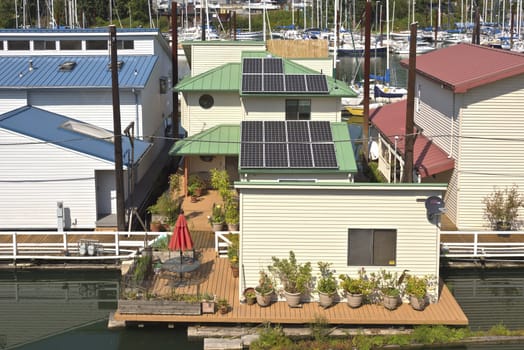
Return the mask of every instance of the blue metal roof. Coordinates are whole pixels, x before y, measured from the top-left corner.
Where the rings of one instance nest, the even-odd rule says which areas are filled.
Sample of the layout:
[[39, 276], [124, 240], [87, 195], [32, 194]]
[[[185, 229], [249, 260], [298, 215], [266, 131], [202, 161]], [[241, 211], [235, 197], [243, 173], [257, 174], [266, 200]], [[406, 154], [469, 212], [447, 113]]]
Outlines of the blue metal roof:
[[[18, 56], [14, 57], [0, 56], [0, 88], [105, 88], [112, 87], [111, 72], [108, 67], [110, 56]], [[144, 56], [128, 55], [130, 56], [119, 56], [118, 61], [124, 62], [118, 72], [119, 82], [119, 88], [143, 88], [150, 77], [159, 56], [148, 55]], [[59, 66], [68, 61], [77, 63], [71, 71], [60, 71]]]
[[[50, 143], [109, 161], [114, 163], [114, 144], [104, 139], [94, 137], [68, 129], [61, 127], [65, 122], [72, 121], [81, 122], [71, 118], [30, 106], [25, 106], [1, 115], [0, 116], [0, 128], [2, 128]], [[142, 157], [152, 144], [136, 139], [134, 141], [134, 164], [138, 163]], [[128, 137], [122, 136], [122, 144], [123, 162], [127, 167], [131, 164], [130, 160], [131, 146]]]

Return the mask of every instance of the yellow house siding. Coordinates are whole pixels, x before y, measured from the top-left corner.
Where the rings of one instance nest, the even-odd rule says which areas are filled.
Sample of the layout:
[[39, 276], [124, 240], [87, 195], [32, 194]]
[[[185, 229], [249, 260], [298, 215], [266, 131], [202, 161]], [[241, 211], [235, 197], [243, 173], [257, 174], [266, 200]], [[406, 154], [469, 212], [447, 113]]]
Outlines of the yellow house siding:
[[465, 96], [464, 104], [468, 107], [463, 110], [461, 119], [460, 160], [458, 164], [458, 191], [459, 195], [458, 200], [460, 212], [458, 225], [459, 229], [487, 229], [487, 223], [484, 219], [484, 205], [481, 201], [494, 191], [494, 185], [502, 189], [516, 183], [523, 192], [524, 188], [524, 158], [522, 136], [524, 132], [524, 120], [523, 116], [524, 98], [523, 75], [494, 83], [484, 87], [470, 90]]
[[318, 272], [317, 261], [327, 261], [332, 263], [338, 274], [345, 273], [355, 276], [360, 266], [347, 266], [348, 236], [348, 228], [397, 229], [397, 254], [396, 266], [364, 266], [369, 273], [383, 268], [401, 273], [405, 268], [416, 274], [429, 274], [438, 275], [437, 228], [427, 221], [424, 199], [431, 195], [441, 195], [441, 190], [413, 189], [407, 191], [399, 190], [385, 190], [386, 186], [364, 189], [349, 186], [345, 188], [326, 188], [312, 187], [308, 189], [241, 189], [241, 230], [242, 262], [246, 278], [246, 286], [256, 286], [259, 269], [267, 269], [272, 256], [286, 257], [292, 249], [300, 262], [310, 261], [315, 269], [314, 275]]
[[241, 62], [241, 55], [242, 51], [265, 51], [265, 45], [261, 44], [260, 46], [250, 45], [217, 45], [212, 44], [208, 45], [191, 45], [191, 57], [192, 61], [191, 66], [191, 76], [196, 76], [209, 70], [220, 66], [227, 63], [237, 62]]
[[199, 99], [204, 92], [200, 93], [191, 93], [187, 94], [187, 103], [191, 106], [187, 108], [190, 123], [188, 131], [188, 136], [192, 136], [219, 124], [239, 124], [242, 118], [241, 105], [237, 94], [231, 93], [207, 92], [214, 98], [214, 104], [211, 108], [207, 109], [202, 108], [199, 104]]

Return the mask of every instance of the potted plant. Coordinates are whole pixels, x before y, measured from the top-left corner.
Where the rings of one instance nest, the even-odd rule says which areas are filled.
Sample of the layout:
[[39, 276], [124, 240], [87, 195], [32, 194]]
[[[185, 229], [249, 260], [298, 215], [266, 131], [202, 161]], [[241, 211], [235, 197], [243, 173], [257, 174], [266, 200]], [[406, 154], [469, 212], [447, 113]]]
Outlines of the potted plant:
[[243, 294], [245, 298], [245, 300], [248, 305], [252, 305], [256, 303], [256, 295], [255, 288], [249, 287], [244, 290]]
[[229, 260], [233, 275], [236, 279], [239, 275], [239, 235], [235, 234], [229, 234], [228, 237], [231, 242], [232, 243], [228, 246], [227, 255]]
[[222, 314], [226, 314], [229, 310], [230, 306], [227, 299], [222, 298], [217, 300], [217, 307], [220, 313]]
[[152, 222], [160, 222], [164, 225], [171, 226], [175, 224], [179, 214], [180, 210], [180, 202], [176, 199], [174, 199], [172, 194], [169, 190], [160, 195], [157, 199], [155, 203], [147, 208], [147, 212], [151, 214]]
[[484, 205], [485, 203], [484, 216], [488, 221], [492, 229], [498, 231], [509, 231], [516, 228], [518, 225], [517, 218], [519, 213], [519, 209], [524, 206], [524, 199], [518, 191], [518, 185], [514, 185], [510, 188], [507, 187], [503, 190], [496, 189], [492, 194], [483, 199]]
[[347, 301], [348, 306], [352, 308], [356, 308], [360, 307], [363, 303], [364, 299], [371, 291], [372, 287], [370, 281], [364, 278], [364, 273], [362, 269], [359, 273], [359, 277], [353, 278], [346, 274], [347, 275], [342, 274], [338, 276], [341, 281], [340, 286], [344, 291]]
[[215, 310], [216, 304], [216, 297], [213, 295], [206, 293], [204, 293], [201, 297], [202, 314], [203, 313], [209, 313], [211, 314], [215, 313], [216, 309]]
[[191, 174], [188, 178], [188, 190], [189, 192], [189, 188], [193, 187], [194, 194], [196, 197], [200, 197], [202, 195], [203, 191], [205, 188], [205, 183], [201, 177], [196, 174]]
[[210, 222], [214, 231], [221, 231], [223, 227], [225, 219], [222, 205], [218, 204], [213, 204], [212, 211], [212, 213], [210, 217]]
[[274, 256], [272, 258], [273, 264], [269, 268], [270, 272], [279, 279], [283, 287], [284, 295], [290, 307], [295, 307], [299, 305], [302, 295], [309, 291], [312, 281], [312, 272], [311, 263], [299, 264], [296, 259], [294, 252], [290, 250], [288, 259], [281, 259]]
[[422, 277], [412, 276], [411, 275], [407, 278], [405, 291], [409, 296], [411, 305], [414, 310], [420, 311], [424, 310], [427, 304], [427, 279]]
[[191, 198], [191, 202], [194, 203], [195, 203], [198, 201], [197, 190], [198, 188], [196, 184], [191, 184], [193, 185], [188, 186], [188, 193]]
[[234, 199], [230, 199], [226, 205], [225, 208], [225, 221], [228, 226], [228, 230], [231, 231], [238, 231], [239, 227], [239, 213], [238, 204], [236, 200]]
[[317, 262], [320, 272], [320, 277], [317, 283], [317, 290], [319, 294], [319, 302], [320, 306], [326, 308], [332, 305], [333, 303], [336, 292], [337, 292], [338, 284], [334, 274], [334, 270], [330, 269], [332, 263], [324, 262]]
[[274, 291], [273, 282], [269, 275], [265, 271], [261, 270], [259, 273], [259, 284], [255, 288], [256, 299], [257, 303], [261, 306], [266, 306], [270, 305], [272, 297]]
[[394, 310], [398, 307], [400, 300], [400, 286], [402, 283], [404, 278], [405, 272], [399, 278], [397, 272], [393, 273], [382, 269], [377, 277], [377, 284], [382, 295], [382, 299], [383, 305], [386, 309], [390, 310]]

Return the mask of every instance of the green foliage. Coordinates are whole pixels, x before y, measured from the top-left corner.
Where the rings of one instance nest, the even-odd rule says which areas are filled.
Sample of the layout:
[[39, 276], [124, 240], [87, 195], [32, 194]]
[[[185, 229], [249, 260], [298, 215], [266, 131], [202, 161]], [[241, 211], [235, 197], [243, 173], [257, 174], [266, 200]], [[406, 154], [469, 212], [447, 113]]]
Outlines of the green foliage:
[[413, 296], [417, 298], [423, 298], [426, 296], [427, 292], [427, 287], [428, 283], [427, 279], [422, 277], [413, 276], [409, 275], [406, 282], [406, 287], [405, 291], [408, 295]]
[[512, 332], [504, 326], [503, 322], [501, 322], [497, 324], [492, 326], [488, 331], [487, 333], [491, 336], [507, 336], [512, 335]]
[[195, 188], [196, 189], [203, 189], [206, 187], [205, 182], [201, 177], [196, 174], [191, 174], [188, 178], [188, 188], [191, 187]]
[[524, 207], [524, 199], [518, 191], [518, 186], [514, 184], [512, 187], [507, 187], [503, 190], [495, 188], [493, 193], [483, 199], [483, 204], [485, 204], [484, 215], [493, 230], [509, 230], [516, 229], [519, 208]]
[[385, 183], [389, 182], [387, 180], [378, 169], [378, 162], [371, 162], [367, 163], [363, 161], [365, 165], [364, 166], [364, 174], [369, 180], [369, 182], [378, 183]]
[[377, 273], [371, 273], [371, 280], [379, 289], [384, 296], [397, 297], [400, 295], [400, 289], [402, 285], [404, 276], [404, 272], [400, 278], [397, 272], [392, 272], [382, 269]]
[[304, 264], [298, 264], [294, 252], [290, 250], [288, 259], [281, 259], [274, 256], [272, 258], [273, 264], [268, 267], [270, 272], [277, 278], [279, 279], [283, 286], [284, 290], [290, 293], [304, 293], [310, 289], [312, 278], [312, 270], [310, 261]]
[[147, 211], [151, 214], [155, 214], [163, 216], [163, 223], [170, 225], [174, 225], [177, 219], [180, 212], [180, 200], [174, 199], [172, 194], [169, 190], [160, 195], [155, 203], [147, 208]]
[[226, 223], [231, 224], [238, 224], [239, 222], [239, 211], [238, 204], [237, 200], [234, 199], [228, 200], [225, 205], [225, 219]]
[[412, 334], [412, 342], [416, 343], [427, 344], [446, 343], [455, 342], [463, 339], [467, 336], [467, 332], [464, 331], [464, 329], [457, 329], [448, 327], [441, 325], [436, 325], [434, 326], [423, 326], [415, 327]]
[[210, 182], [213, 189], [217, 190], [219, 194], [223, 200], [225, 204], [228, 200], [231, 195], [229, 179], [229, 176], [226, 170], [219, 170], [215, 168], [209, 170], [211, 175]]
[[316, 315], [313, 323], [310, 324], [311, 333], [313, 337], [316, 341], [326, 341], [328, 336], [330, 332], [328, 325], [329, 325], [327, 319], [323, 316]]
[[347, 293], [354, 294], [361, 294], [365, 296], [372, 292], [373, 288], [371, 281], [363, 279], [362, 277], [355, 278], [349, 277], [351, 276], [340, 274], [339, 278], [341, 281], [340, 285], [343, 290]]
[[223, 206], [219, 204], [214, 203], [212, 209], [212, 213], [210, 218], [210, 222], [213, 224], [214, 223], [224, 223], [225, 220]]
[[134, 283], [137, 284], [142, 284], [143, 281], [147, 278], [147, 274], [150, 272], [151, 268], [152, 260], [152, 256], [150, 255], [142, 255], [136, 260], [132, 278]]
[[168, 248], [168, 243], [169, 239], [168, 236], [162, 236], [155, 240], [152, 245], [152, 248], [159, 250], [167, 250]]
[[237, 234], [230, 234], [226, 237], [231, 241], [231, 243], [228, 247], [227, 253], [228, 257], [229, 260], [232, 266], [238, 266], [239, 260], [239, 235]]
[[283, 349], [290, 348], [293, 344], [291, 340], [285, 335], [282, 327], [280, 326], [271, 327], [271, 324], [266, 324], [264, 328], [259, 332], [259, 338], [250, 344], [250, 350], [269, 350], [279, 348]]
[[263, 295], [266, 295], [274, 291], [274, 284], [272, 279], [271, 278], [265, 271], [261, 270], [259, 273], [259, 282], [255, 289], [257, 292]]
[[332, 263], [324, 262], [317, 262], [320, 272], [320, 277], [317, 283], [317, 290], [323, 293], [332, 294], [336, 292], [338, 287], [338, 283], [336, 279], [334, 274], [334, 270], [330, 269]]

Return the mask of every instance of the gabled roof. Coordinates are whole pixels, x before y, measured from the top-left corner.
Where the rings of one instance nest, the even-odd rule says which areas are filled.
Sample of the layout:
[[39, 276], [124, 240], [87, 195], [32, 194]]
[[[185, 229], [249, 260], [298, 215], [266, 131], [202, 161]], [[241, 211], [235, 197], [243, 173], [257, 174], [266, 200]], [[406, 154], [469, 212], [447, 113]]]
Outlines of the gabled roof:
[[[464, 93], [473, 88], [478, 87], [504, 79], [524, 74], [524, 55], [506, 50], [496, 49], [484, 46], [462, 43], [433, 51], [416, 57], [416, 67], [417, 73], [448, 87], [456, 93]], [[409, 60], [404, 60], [400, 62], [404, 67], [409, 65]]]
[[[405, 139], [406, 131], [405, 127], [406, 119], [406, 110], [407, 104], [406, 99], [395, 103], [385, 105], [373, 111], [370, 115], [370, 121], [379, 129], [381, 133], [391, 144], [395, 144], [395, 136], [399, 136], [397, 143], [397, 151], [404, 155], [405, 147]], [[423, 178], [449, 170], [454, 169], [454, 160], [423, 134], [419, 134], [415, 140], [413, 157], [414, 163], [414, 168], [418, 169], [420, 175]]]
[[239, 79], [241, 63], [229, 63], [205, 72], [195, 77], [187, 77], [178, 83], [176, 87], [177, 91], [187, 92], [196, 91], [239, 91], [240, 87], [240, 79]]
[[225, 124], [215, 126], [200, 133], [178, 141], [172, 146], [169, 152], [170, 156], [195, 155], [238, 155], [240, 151], [240, 125], [223, 125]]
[[[174, 90], [181, 92], [214, 91], [241, 92], [241, 63], [229, 63], [192, 77], [188, 77], [179, 82], [176, 86]], [[329, 93], [323, 96], [332, 97], [354, 97], [358, 94], [353, 90], [343, 81], [334, 79], [326, 75], [328, 85]], [[289, 60], [283, 59], [285, 74], [318, 74], [319, 72]], [[267, 52], [248, 51], [242, 53], [242, 57], [264, 57], [268, 55]], [[255, 96], [281, 96], [283, 94], [259, 93]], [[307, 94], [296, 94], [296, 96], [308, 96]], [[284, 96], [295, 96], [291, 93]], [[320, 96], [317, 94], [311, 94], [315, 96]]]
[[[52, 113], [32, 106], [25, 106], [1, 115], [0, 116], [0, 128], [1, 128], [43, 141], [43, 142], [53, 144], [112, 162], [114, 162], [114, 143], [103, 138], [90, 136], [64, 127], [64, 124], [69, 122], [78, 123], [89, 126], [89, 124], [77, 121], [59, 114]], [[151, 145], [149, 143], [136, 139], [134, 141], [134, 162], [138, 163], [147, 151]], [[129, 157], [132, 147], [127, 137], [122, 137], [122, 150], [124, 164], [129, 165], [131, 164]], [[111, 131], [103, 130], [107, 133], [113, 134]]]
[[[0, 87], [7, 88], [111, 88], [112, 84], [111, 75], [111, 70], [109, 69], [110, 57], [106, 56], [18, 56], [0, 56]], [[119, 88], [143, 88], [151, 76], [155, 65], [158, 60], [158, 56], [144, 55], [146, 56], [129, 55], [118, 57], [118, 61], [124, 62], [118, 72], [119, 82]], [[60, 66], [66, 62], [75, 62], [74, 67], [70, 70], [60, 70]]]

